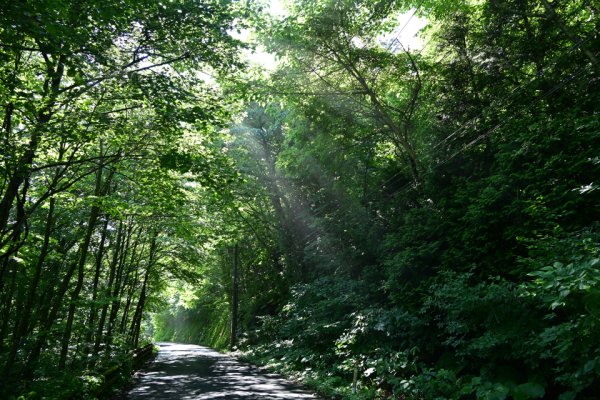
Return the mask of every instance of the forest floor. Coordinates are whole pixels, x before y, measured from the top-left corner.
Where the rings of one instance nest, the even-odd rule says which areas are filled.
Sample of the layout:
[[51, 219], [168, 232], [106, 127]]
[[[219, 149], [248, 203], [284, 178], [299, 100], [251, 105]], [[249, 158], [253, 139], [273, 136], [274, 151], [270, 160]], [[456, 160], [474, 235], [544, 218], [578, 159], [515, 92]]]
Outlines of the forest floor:
[[259, 399], [318, 399], [315, 395], [278, 375], [264, 372], [252, 365], [240, 362], [233, 358], [206, 347], [185, 344], [167, 343], [158, 343], [160, 348], [157, 358], [145, 369], [137, 373], [134, 378], [133, 387], [126, 396], [126, 400], [163, 399], [193, 400], [212, 399], [244, 400]]

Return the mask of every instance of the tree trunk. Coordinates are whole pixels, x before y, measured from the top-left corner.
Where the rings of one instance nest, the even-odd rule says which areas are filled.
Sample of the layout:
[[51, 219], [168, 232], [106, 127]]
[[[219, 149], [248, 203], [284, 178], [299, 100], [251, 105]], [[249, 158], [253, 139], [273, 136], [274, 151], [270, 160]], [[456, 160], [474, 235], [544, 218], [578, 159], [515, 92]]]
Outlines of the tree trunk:
[[[123, 310], [123, 314], [118, 328], [119, 333], [124, 334], [126, 329], [126, 323], [129, 316], [129, 311], [132, 301], [133, 296], [135, 292], [137, 279], [139, 274], [137, 269], [138, 261], [136, 256], [141, 234], [141, 227], [140, 231], [137, 235], [135, 240], [134, 240], [129, 261], [127, 264], [127, 268], [124, 281], [121, 287], [119, 298], [123, 297], [126, 288], [128, 288], [127, 292], [126, 301]], [[132, 270], [133, 268], [135, 270], [133, 279], [133, 283], [129, 284]], [[140, 259], [143, 255], [143, 246], [140, 252]]]
[[77, 283], [71, 295], [71, 299], [69, 307], [66, 326], [62, 341], [58, 367], [62, 370], [65, 366], [69, 344], [72, 332], [75, 311], [81, 290], [83, 286], [85, 265], [92, 235], [95, 229], [96, 223], [101, 209], [97, 206], [93, 206], [91, 210], [86, 233], [82, 245], [79, 260], [77, 265], [78, 275]]
[[135, 282], [136, 284], [139, 274], [138, 270], [136, 269], [133, 281], [129, 286], [129, 288], [127, 292], [127, 296], [125, 305], [123, 311], [123, 313], [119, 327], [119, 333], [123, 334], [125, 333], [127, 320], [129, 316], [129, 312], [132, 302], [136, 287]]
[[[31, 133], [27, 149], [17, 164], [14, 171], [10, 177], [4, 193], [0, 201], [0, 242], [8, 231], [20, 231], [24, 221], [19, 221], [12, 227], [8, 229], [8, 223], [10, 214], [15, 200], [18, 196], [19, 190], [24, 183], [29, 181], [31, 174], [32, 165], [42, 136], [43, 128], [51, 119], [54, 112], [54, 107], [57, 100], [64, 71], [64, 64], [66, 55], [62, 54], [55, 65], [48, 65], [47, 72], [47, 82], [49, 85], [45, 95], [47, 97], [46, 104], [38, 114], [37, 122]], [[15, 251], [10, 248], [5, 253], [0, 255], [0, 259], [7, 257]], [[0, 279], [0, 287], [3, 282]]]
[[156, 239], [158, 235], [158, 231], [154, 231], [151, 239], [148, 263], [140, 295], [131, 324], [130, 337], [133, 347], [137, 347], [139, 343], [139, 339], [141, 323], [146, 300], [147, 286], [151, 270], [156, 260]]
[[[97, 205], [93, 205], [91, 210], [85, 235], [81, 247], [81, 251], [77, 266], [78, 274], [77, 284], [72, 293], [69, 308], [66, 325], [62, 341], [59, 362], [59, 368], [61, 369], [65, 367], [72, 333], [73, 323], [78, 300], [83, 286], [85, 271], [85, 266], [92, 236], [94, 232], [100, 212], [100, 207]], [[110, 182], [115, 171], [113, 168], [108, 175], [104, 184], [102, 183], [103, 167], [102, 162], [97, 173], [94, 195], [98, 197], [104, 196], [110, 186]], [[102, 154], [102, 144], [100, 147], [100, 154]]]
[[[12, 307], [13, 307], [15, 289], [16, 289], [18, 264], [15, 257], [5, 257], [3, 261], [2, 260], [3, 265], [2, 269], [7, 271], [10, 280], [8, 289], [4, 294], [2, 305], [3, 306], [2, 313], [2, 323], [0, 326], [0, 349], [3, 349], [4, 341], [8, 333]], [[12, 237], [13, 247], [18, 251], [20, 247], [19, 243], [21, 235], [20, 228], [18, 227], [13, 232]]]
[[[39, 321], [39, 335], [33, 346], [24, 369], [24, 377], [30, 378], [34, 368], [38, 360], [47, 338], [60, 310], [65, 298], [65, 294], [67, 293], [71, 279], [75, 271], [77, 264], [71, 262], [56, 294], [53, 294], [53, 288], [49, 288], [49, 292], [44, 301], [48, 304], [42, 312]], [[77, 242], [72, 242], [65, 251], [65, 259], [67, 256], [68, 252]], [[58, 269], [55, 274], [58, 275]]]
[[42, 268], [49, 251], [49, 244], [53, 227], [54, 219], [55, 199], [51, 198], [49, 204], [43, 241], [38, 258], [26, 302], [20, 315], [20, 319], [15, 324], [15, 329], [13, 333], [12, 346], [6, 364], [6, 372], [11, 370], [21, 343], [22, 338], [27, 334], [33, 306], [35, 302], [38, 287], [42, 273]]
[[105, 338], [105, 356], [110, 356], [110, 350], [113, 340], [113, 334], [115, 326], [115, 322], [117, 318], [121, 303], [121, 299], [120, 298], [122, 286], [123, 274], [129, 251], [133, 227], [129, 225], [125, 240], [125, 244], [121, 254], [115, 277], [115, 282], [112, 294], [113, 299], [111, 304], [107, 330]]
[[110, 298], [113, 284], [115, 280], [117, 270], [117, 266], [120, 255], [124, 245], [123, 222], [121, 221], [118, 228], [113, 255], [109, 269], [109, 279], [105, 289], [104, 297], [107, 299], [102, 308], [98, 325], [96, 332], [96, 335], [93, 352], [93, 357], [96, 357], [99, 353], [101, 344], [104, 340], [103, 332], [109, 305], [108, 299]]
[[89, 348], [92, 342], [94, 334], [97, 314], [97, 308], [96, 303], [98, 296], [98, 289], [102, 266], [102, 262], [104, 255], [109, 220], [108, 215], [105, 219], [100, 239], [98, 251], [96, 255], [95, 270], [92, 288], [92, 298], [90, 307], [88, 325], [85, 339], [86, 349], [85, 354], [89, 353]]
[[237, 243], [233, 250], [233, 259], [232, 282], [231, 305], [231, 322], [230, 341], [229, 345], [230, 349], [234, 348], [237, 342], [238, 324], [238, 313], [239, 301], [238, 297], [239, 285], [239, 249]]

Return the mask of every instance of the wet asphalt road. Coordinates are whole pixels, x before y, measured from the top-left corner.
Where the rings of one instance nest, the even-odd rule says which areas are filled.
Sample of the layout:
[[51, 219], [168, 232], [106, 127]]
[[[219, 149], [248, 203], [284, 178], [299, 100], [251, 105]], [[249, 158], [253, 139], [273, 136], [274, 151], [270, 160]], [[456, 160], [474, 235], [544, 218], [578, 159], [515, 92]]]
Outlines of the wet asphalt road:
[[262, 372], [254, 366], [240, 362], [235, 359], [205, 347], [193, 345], [169, 343], [158, 343], [160, 350], [154, 362], [144, 370], [137, 373], [134, 382], [134, 386], [127, 395], [126, 400], [148, 400], [152, 399], [181, 400], [228, 399], [234, 400], [303, 399], [317, 399], [316, 396], [277, 375]]

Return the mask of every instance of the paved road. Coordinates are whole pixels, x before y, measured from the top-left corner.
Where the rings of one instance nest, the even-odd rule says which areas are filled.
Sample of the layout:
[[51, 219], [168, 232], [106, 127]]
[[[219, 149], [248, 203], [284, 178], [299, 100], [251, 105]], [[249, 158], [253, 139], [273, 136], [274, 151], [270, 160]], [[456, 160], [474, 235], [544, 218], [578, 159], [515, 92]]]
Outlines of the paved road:
[[318, 399], [314, 395], [275, 374], [270, 374], [262, 372], [252, 365], [242, 363], [232, 358], [205, 347], [193, 345], [169, 343], [158, 343], [160, 349], [157, 358], [149, 367], [137, 374], [134, 383], [134, 387], [127, 395], [126, 400], [147, 400], [151, 399], [182, 400], [226, 399], [231, 400], [305, 399]]

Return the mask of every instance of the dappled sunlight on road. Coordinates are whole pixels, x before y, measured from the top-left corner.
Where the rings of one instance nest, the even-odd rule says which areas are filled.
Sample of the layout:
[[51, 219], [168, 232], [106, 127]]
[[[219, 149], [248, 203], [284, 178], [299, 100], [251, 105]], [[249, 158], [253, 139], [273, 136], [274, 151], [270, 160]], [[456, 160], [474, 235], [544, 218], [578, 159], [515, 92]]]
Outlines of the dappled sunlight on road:
[[193, 345], [166, 343], [159, 343], [160, 351], [155, 361], [148, 369], [137, 374], [135, 387], [129, 392], [127, 399], [133, 400], [140, 399], [179, 399], [183, 400], [218, 399], [318, 399], [315, 396], [275, 374], [263, 373], [253, 366], [239, 362], [232, 358], [205, 347]]

